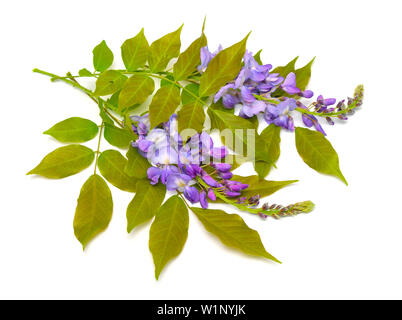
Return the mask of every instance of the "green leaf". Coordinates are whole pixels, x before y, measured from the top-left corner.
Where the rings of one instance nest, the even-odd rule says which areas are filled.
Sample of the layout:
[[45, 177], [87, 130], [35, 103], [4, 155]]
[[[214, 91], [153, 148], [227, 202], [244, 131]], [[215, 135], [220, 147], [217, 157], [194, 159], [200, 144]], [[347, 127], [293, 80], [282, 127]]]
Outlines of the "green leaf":
[[207, 40], [203, 32], [202, 35], [198, 38], [182, 53], [180, 55], [176, 63], [174, 64], [173, 69], [174, 78], [178, 81], [187, 79], [196, 69], [200, 62], [200, 52], [202, 47], [206, 46]]
[[124, 169], [125, 172], [128, 176], [133, 177], [139, 179], [143, 179], [147, 177], [147, 169], [151, 166], [148, 160], [140, 154], [139, 153], [137, 149], [131, 146], [130, 146], [128, 151], [126, 155], [128, 160], [128, 161]]
[[272, 72], [273, 73], [279, 73], [282, 77], [286, 77], [290, 72], [295, 72], [295, 64], [298, 58], [298, 56], [295, 58], [286, 65], [284, 66], [279, 66], [275, 68]]
[[310, 80], [311, 74], [311, 67], [315, 59], [314, 57], [308, 64], [301, 68], [296, 70], [295, 72], [296, 78], [296, 86], [302, 91], [304, 91], [307, 87], [308, 84]]
[[255, 158], [255, 162], [254, 167], [260, 178], [263, 179], [270, 171], [277, 161], [280, 155], [280, 135], [281, 127], [272, 124], [265, 128], [260, 135], [256, 136]]
[[[181, 96], [181, 101], [183, 105], [196, 101], [199, 101], [198, 95], [199, 91], [199, 84], [193, 83], [189, 83], [191, 84], [186, 85], [182, 91]], [[204, 100], [206, 99], [204, 98], [203, 98]]]
[[112, 145], [119, 148], [124, 149], [128, 148], [131, 142], [131, 141], [135, 140], [135, 138], [134, 133], [130, 134], [131, 133], [127, 130], [123, 129], [117, 127], [112, 124], [106, 123], [104, 123], [104, 136], [107, 142], [108, 142]]
[[104, 103], [102, 99], [97, 99], [98, 101], [98, 105], [100, 112], [99, 114], [101, 118], [104, 123], [112, 124], [113, 126], [114, 122], [107, 114], [104, 109]]
[[232, 179], [235, 181], [239, 181], [245, 184], [247, 184], [250, 186], [248, 188], [242, 191], [242, 197], [248, 197], [253, 196], [259, 194], [263, 198], [272, 194], [286, 186], [287, 186], [298, 181], [299, 180], [278, 181], [260, 180], [257, 175], [249, 176], [246, 177], [242, 176], [234, 175]]
[[[240, 144], [243, 144], [243, 155], [247, 155], [247, 146], [248, 134], [255, 134], [256, 130], [251, 132], [246, 129], [256, 129], [255, 123], [235, 115], [233, 113], [218, 109], [208, 108], [208, 114], [211, 120], [211, 127], [221, 131], [229, 129], [231, 132], [231, 136], [227, 137], [232, 139], [230, 143], [224, 139], [222, 140], [225, 145], [233, 150], [234, 148]], [[234, 150], [238, 153], [239, 153], [239, 150]]]
[[97, 235], [106, 229], [111, 219], [113, 210], [113, 204], [111, 192], [105, 181], [98, 175], [94, 174], [85, 182], [80, 192], [77, 205], [73, 224], [75, 236], [85, 248], [88, 242], [92, 240]]
[[304, 128], [297, 127], [295, 131], [296, 147], [299, 154], [305, 163], [317, 172], [335, 176], [342, 180], [347, 186], [347, 182], [342, 173], [339, 167], [339, 159], [337, 154], [330, 142], [326, 139], [322, 133]]
[[180, 90], [176, 86], [172, 85], [167, 85], [158, 89], [158, 90], [153, 97], [151, 103], [149, 107], [149, 114], [151, 129], [158, 125], [169, 120], [170, 117], [174, 112], [180, 103]]
[[236, 214], [229, 214], [221, 210], [203, 209], [191, 207], [191, 209], [202, 223], [206, 229], [208, 231], [218, 237], [223, 244], [241, 251], [244, 253], [249, 255], [263, 257], [280, 263], [280, 261], [266, 251], [259, 235], [258, 232], [248, 227], [242, 218]]
[[113, 54], [112, 52], [108, 47], [104, 39], [101, 43], [96, 46], [93, 50], [93, 64], [96, 71], [102, 72], [106, 70], [112, 65], [113, 61]]
[[142, 29], [136, 36], [125, 41], [121, 47], [121, 53], [123, 61], [127, 71], [134, 71], [137, 69], [145, 66], [148, 57], [149, 51], [149, 45], [147, 40], [144, 34], [144, 29]]
[[84, 142], [88, 141], [92, 139], [97, 135], [98, 131], [98, 127], [95, 123], [90, 120], [78, 117], [72, 117], [60, 122], [59, 122], [52, 127], [43, 133], [49, 135], [61, 142]]
[[139, 180], [137, 183], [137, 191], [132, 201], [128, 205], [126, 214], [127, 218], [127, 232], [130, 233], [135, 227], [144, 223], [150, 220], [155, 216], [165, 197], [166, 189], [164, 185], [160, 183], [155, 185], [151, 185], [148, 180]]
[[155, 88], [154, 81], [150, 78], [146, 76], [140, 75], [134, 75], [128, 79], [125, 83], [123, 87], [119, 96], [119, 109], [122, 110], [126, 108], [130, 107], [136, 104], [142, 104], [153, 92]]
[[206, 70], [202, 75], [200, 81], [200, 97], [212, 95], [228, 82], [234, 80], [241, 68], [241, 61], [244, 55], [246, 48], [246, 44], [249, 33], [244, 39], [228, 48], [221, 51], [210, 61]]
[[[205, 114], [203, 106], [197, 101], [187, 104], [182, 106], [180, 110], [177, 114], [178, 120], [178, 132], [182, 134], [183, 129], [193, 129], [201, 133], [205, 119]], [[187, 137], [182, 135], [183, 141], [186, 141]]]
[[80, 70], [79, 71], [78, 73], [80, 77], [92, 77], [94, 76], [88, 69], [84, 68]]
[[178, 56], [180, 53], [180, 49], [181, 45], [180, 36], [183, 25], [180, 28], [173, 32], [168, 34], [157, 40], [152, 43], [150, 47], [149, 59], [148, 60], [151, 71], [156, 72], [163, 71], [171, 59]]
[[100, 154], [97, 164], [100, 172], [105, 179], [110, 183], [116, 187], [124, 191], [132, 192], [136, 192], [136, 186], [137, 180], [129, 176], [125, 173], [124, 169], [127, 164], [127, 159], [119, 152], [115, 150], [106, 150]]
[[188, 236], [189, 219], [187, 207], [183, 201], [179, 196], [176, 195], [169, 198], [158, 211], [154, 221], [151, 226], [150, 231], [149, 247], [152, 254], [155, 266], [155, 276], [157, 280], [161, 272], [169, 261], [179, 255], [183, 248]]
[[175, 83], [175, 80], [173, 76], [171, 75], [164, 75], [163, 79], [160, 80], [160, 87], [166, 86], [169, 85], [173, 85], [180, 89], [180, 85], [177, 83]]
[[98, 77], [98, 78], [96, 82], [96, 88], [94, 94], [94, 95], [99, 96], [103, 96], [112, 94], [120, 90], [127, 79], [127, 77], [121, 73], [115, 70], [108, 70], [104, 72]]
[[261, 65], [263, 65], [263, 63], [262, 63], [260, 55], [261, 55], [262, 49], [261, 49], [254, 55], [254, 59], [257, 60], [255, 61]]
[[89, 166], [93, 161], [95, 157], [93, 150], [81, 145], [76, 145], [74, 144], [61, 147], [47, 154], [39, 164], [39, 165], [26, 174], [35, 174], [54, 179], [61, 179], [75, 174], [80, 172]]

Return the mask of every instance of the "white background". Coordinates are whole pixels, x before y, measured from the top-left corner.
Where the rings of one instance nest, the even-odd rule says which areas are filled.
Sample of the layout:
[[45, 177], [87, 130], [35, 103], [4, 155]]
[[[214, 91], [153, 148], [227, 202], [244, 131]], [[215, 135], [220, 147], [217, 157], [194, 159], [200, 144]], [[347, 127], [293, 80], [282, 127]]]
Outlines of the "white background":
[[[0, 11], [1, 57], [1, 85], [0, 266], [0, 298], [88, 298], [173, 299], [379, 298], [402, 298], [401, 251], [402, 236], [401, 181], [401, 47], [401, 1], [208, 1], [15, 1], [2, 1]], [[243, 255], [223, 247], [191, 214], [189, 236], [182, 254], [165, 269], [159, 281], [155, 281], [152, 258], [148, 248], [148, 226], [126, 235], [125, 209], [132, 196], [111, 186], [114, 199], [114, 215], [108, 229], [91, 243], [85, 252], [74, 237], [72, 223], [79, 190], [94, 168], [72, 177], [55, 181], [24, 175], [46, 154], [61, 145], [41, 133], [57, 122], [71, 116], [86, 117], [98, 122], [97, 107], [83, 94], [62, 83], [51, 83], [48, 78], [31, 72], [36, 67], [62, 74], [68, 71], [76, 72], [83, 67], [91, 68], [92, 48], [104, 38], [115, 53], [116, 66], [122, 66], [119, 54], [121, 42], [134, 35], [143, 27], [150, 42], [175, 29], [183, 22], [182, 42], [183, 48], [198, 36], [205, 13], [207, 15], [206, 32], [212, 50], [220, 44], [227, 46], [240, 40], [252, 29], [247, 48], [255, 52], [263, 47], [263, 62], [281, 66], [299, 54], [299, 67], [316, 56], [310, 88], [327, 96], [342, 98], [351, 94], [357, 84], [364, 83], [366, 90], [365, 102], [362, 109], [345, 124], [325, 125], [328, 137], [339, 154], [341, 168], [349, 183], [348, 188], [335, 178], [318, 174], [304, 164], [296, 153], [293, 133], [282, 132], [281, 157], [269, 180], [300, 179], [298, 183], [274, 194], [269, 201], [285, 204], [310, 199], [318, 205], [311, 214], [278, 220], [264, 220], [246, 213], [242, 215], [249, 226], [258, 230], [268, 251], [283, 261], [281, 265]], [[252, 174], [251, 166], [245, 166], [240, 173]], [[85, 144], [95, 148], [96, 140]], [[102, 149], [110, 148], [103, 140]]]

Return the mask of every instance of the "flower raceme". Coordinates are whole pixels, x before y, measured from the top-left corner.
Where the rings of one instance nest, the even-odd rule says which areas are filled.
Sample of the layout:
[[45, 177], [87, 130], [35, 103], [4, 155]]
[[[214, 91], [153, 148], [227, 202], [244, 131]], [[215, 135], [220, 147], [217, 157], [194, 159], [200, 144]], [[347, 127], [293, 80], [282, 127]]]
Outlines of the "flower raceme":
[[193, 136], [185, 143], [177, 130], [177, 114], [172, 115], [168, 122], [164, 123], [158, 128], [150, 130], [148, 114], [140, 117], [136, 115], [130, 119], [133, 121], [132, 130], [138, 134], [138, 139], [131, 144], [138, 149], [142, 156], [146, 157], [152, 165], [146, 172], [150, 183], [154, 185], [160, 182], [165, 185], [168, 190], [180, 193], [193, 204], [199, 202], [205, 210], [208, 206], [208, 200], [215, 201], [217, 192], [221, 196], [232, 198], [240, 196], [242, 190], [246, 189], [249, 185], [232, 180], [231, 164], [222, 162], [228, 153], [225, 147], [215, 147], [212, 139], [206, 131]]
[[[224, 108], [231, 109], [240, 104], [240, 109], [239, 116], [247, 119], [262, 113], [265, 120], [268, 124], [274, 123], [275, 125], [294, 132], [294, 122], [291, 112], [295, 110], [301, 113], [303, 122], [305, 126], [310, 127], [314, 126], [316, 130], [326, 135], [317, 118], [310, 112], [314, 112], [320, 116], [325, 116], [328, 123], [333, 125], [334, 123], [331, 117], [335, 116], [341, 120], [348, 120], [341, 111], [345, 109], [344, 101], [339, 102], [335, 108], [327, 108], [336, 103], [336, 99], [332, 98], [324, 99], [322, 95], [318, 96], [317, 101], [313, 103], [308, 107], [299, 101], [296, 102], [295, 97], [309, 99], [314, 96], [313, 91], [309, 90], [302, 91], [297, 85], [295, 72], [289, 72], [285, 78], [278, 73], [274, 72], [270, 73], [273, 65], [269, 64], [262, 65], [258, 63], [250, 51], [246, 51], [243, 60], [243, 66], [235, 79], [222, 87], [214, 96], [214, 104], [221, 100]], [[209, 52], [207, 47], [201, 48], [201, 64], [198, 69], [201, 73], [205, 70], [211, 60], [221, 49], [213, 54]], [[354, 99], [349, 99], [348, 106], [357, 100], [356, 96]], [[359, 105], [361, 105], [362, 95], [362, 90], [359, 99]], [[278, 97], [278, 92], [281, 92]]]

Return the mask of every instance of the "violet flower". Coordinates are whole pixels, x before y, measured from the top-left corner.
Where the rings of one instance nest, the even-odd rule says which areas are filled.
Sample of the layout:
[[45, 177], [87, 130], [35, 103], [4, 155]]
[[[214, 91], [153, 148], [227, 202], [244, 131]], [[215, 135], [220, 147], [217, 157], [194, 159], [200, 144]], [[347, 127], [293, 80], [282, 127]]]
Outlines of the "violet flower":
[[215, 52], [211, 53], [208, 48], [207, 46], [201, 48], [201, 52], [200, 57], [201, 61], [201, 65], [197, 67], [198, 71], [200, 72], [204, 72], [206, 69], [210, 61], [223, 49], [221, 45], [220, 44], [218, 48]]
[[291, 95], [300, 93], [301, 91], [300, 89], [296, 87], [296, 76], [294, 72], [290, 72], [292, 73], [289, 73], [284, 81], [281, 85], [281, 88], [286, 92]]
[[268, 104], [264, 114], [265, 121], [269, 124], [273, 123], [276, 125], [292, 131], [294, 130], [294, 124], [293, 119], [288, 113], [296, 108], [296, 102], [293, 98], [289, 98], [284, 101], [280, 102], [278, 105]]

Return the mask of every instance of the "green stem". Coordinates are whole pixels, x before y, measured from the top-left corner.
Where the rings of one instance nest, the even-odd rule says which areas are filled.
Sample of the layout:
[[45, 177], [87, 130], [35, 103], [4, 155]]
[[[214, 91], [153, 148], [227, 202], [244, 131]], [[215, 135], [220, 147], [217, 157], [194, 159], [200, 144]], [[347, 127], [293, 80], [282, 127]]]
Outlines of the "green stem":
[[253, 95], [257, 100], [261, 100], [266, 101], [272, 104], [275, 104], [276, 105], [280, 103], [280, 101], [274, 99], [270, 99], [260, 95], [254, 94]]
[[[329, 112], [327, 113], [310, 111], [310, 110], [298, 107], [297, 106], [295, 110], [299, 111], [301, 113], [313, 115], [323, 117], [335, 117], [337, 116], [346, 114], [352, 110], [358, 107], [359, 106], [355, 103], [342, 110], [337, 112]], [[261, 100], [266, 101], [272, 104], [276, 104], [276, 105], [280, 103], [280, 101], [271, 99], [255, 94], [252, 95], [258, 100]]]
[[93, 92], [88, 89], [82, 86], [78, 83], [71, 80], [70, 81], [70, 77], [61, 77], [55, 74], [54, 74], [38, 69], [34, 68], [36, 69], [33, 69], [33, 72], [41, 74], [48, 76], [52, 78], [52, 81], [56, 80], [60, 80], [73, 86], [83, 91], [88, 94], [88, 95], [93, 96]]
[[273, 215], [278, 213], [280, 211], [276, 210], [269, 210], [265, 211], [260, 208], [251, 208], [246, 205], [238, 203], [234, 201], [229, 199], [222, 194], [215, 188], [211, 187], [205, 183], [202, 179], [198, 178], [197, 180], [204, 188], [208, 190], [210, 188], [213, 190], [216, 197], [228, 204], [234, 206], [239, 209], [239, 210], [248, 212], [253, 214], [258, 215], [262, 213], [265, 215]]
[[144, 74], [154, 78], [158, 78], [159, 79], [164, 80], [173, 84], [177, 86], [188, 93], [190, 95], [203, 105], [206, 103], [202, 100], [196, 95], [194, 93], [187, 89], [183, 86], [177, 81], [172, 80], [159, 74], [151, 73], [153, 72], [143, 71], [135, 71], [131, 72], [123, 70], [124, 71], [118, 70], [125, 74]]
[[97, 163], [100, 151], [99, 152], [100, 148], [100, 145], [101, 141], [102, 133], [104, 126], [104, 122], [102, 121], [100, 128], [98, 142], [96, 153], [95, 165], [94, 170], [94, 174], [96, 174], [97, 167]]
[[[98, 99], [102, 100], [103, 104], [104, 105], [108, 105], [107, 101], [105, 101], [102, 99], [94, 96], [92, 91], [86, 88], [79, 84], [76, 80], [76, 76], [73, 76], [70, 72], [69, 74], [68, 72], [66, 77], [61, 77], [55, 74], [51, 73], [36, 68], [32, 70], [34, 71], [33, 72], [37, 73], [51, 77], [51, 81], [54, 81], [59, 80], [71, 85], [76, 88], [80, 89], [81, 90], [85, 93], [97, 104], [98, 104], [97, 98]], [[103, 108], [103, 109], [108, 116], [109, 116], [122, 128], [124, 128], [120, 120], [115, 117], [104, 107]]]
[[337, 116], [346, 114], [357, 107], [357, 105], [352, 105], [343, 110], [336, 112], [331, 112], [325, 113], [315, 112], [305, 109], [297, 107], [294, 109], [302, 113], [307, 114], [324, 117], [335, 117]]
[[186, 200], [183, 196], [184, 195], [180, 192], [178, 192], [179, 197], [180, 196], [187, 207], [187, 208], [191, 210], [191, 209]]

